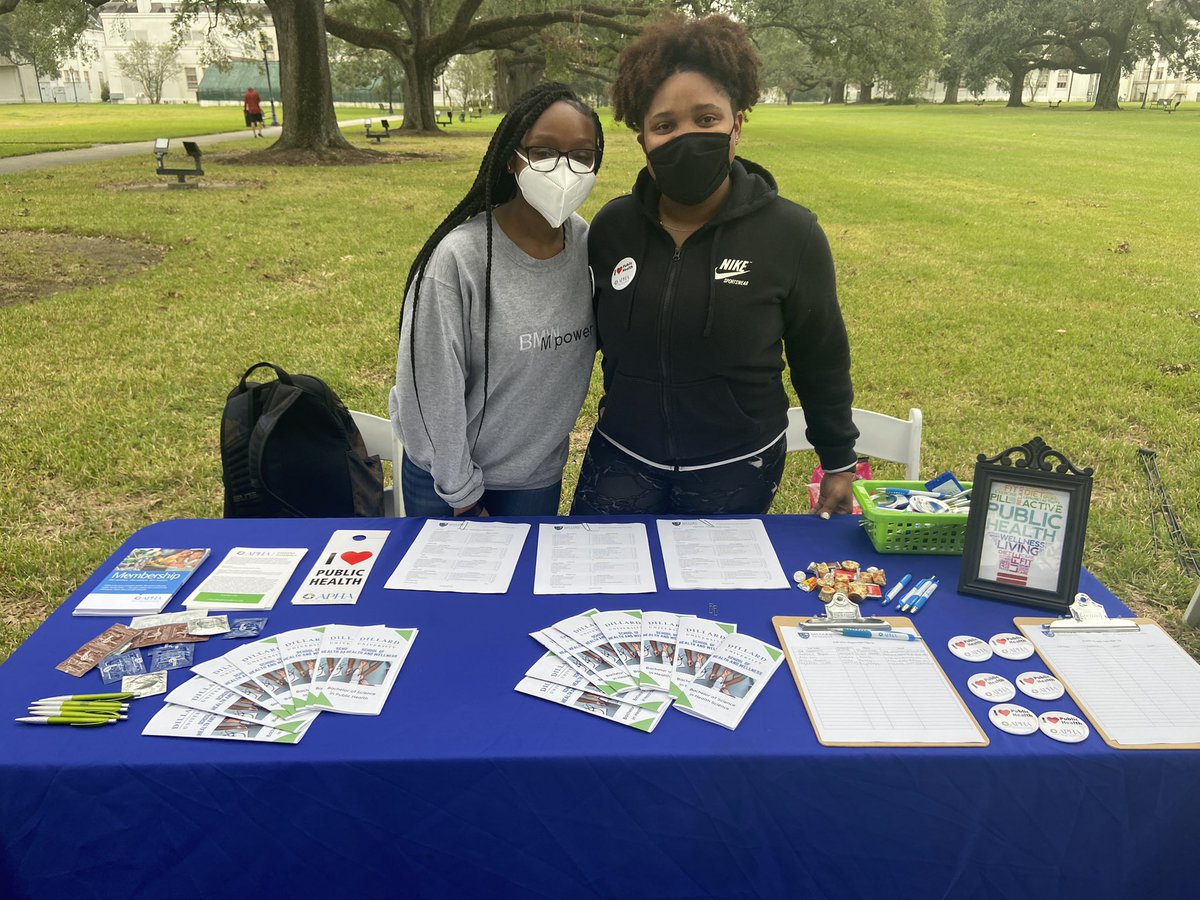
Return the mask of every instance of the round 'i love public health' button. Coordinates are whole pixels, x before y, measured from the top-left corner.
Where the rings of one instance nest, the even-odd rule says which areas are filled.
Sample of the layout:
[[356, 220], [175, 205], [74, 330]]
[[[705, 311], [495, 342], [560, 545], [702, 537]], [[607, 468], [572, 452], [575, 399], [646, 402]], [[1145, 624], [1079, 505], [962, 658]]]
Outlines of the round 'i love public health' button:
[[1090, 734], [1089, 726], [1079, 716], [1059, 711], [1053, 711], [1042, 714], [1039, 718], [1039, 727], [1042, 732], [1053, 739], [1067, 743], [1078, 743], [1084, 741]]
[[994, 653], [987, 643], [976, 637], [965, 635], [958, 635], [950, 639], [948, 643], [949, 650], [957, 657], [971, 662], [981, 662], [990, 658]]
[[1030, 735], [1036, 733], [1039, 729], [1039, 719], [1029, 710], [1024, 707], [1015, 704], [1001, 703], [994, 706], [989, 710], [989, 719], [993, 725], [1004, 732], [1019, 735]]

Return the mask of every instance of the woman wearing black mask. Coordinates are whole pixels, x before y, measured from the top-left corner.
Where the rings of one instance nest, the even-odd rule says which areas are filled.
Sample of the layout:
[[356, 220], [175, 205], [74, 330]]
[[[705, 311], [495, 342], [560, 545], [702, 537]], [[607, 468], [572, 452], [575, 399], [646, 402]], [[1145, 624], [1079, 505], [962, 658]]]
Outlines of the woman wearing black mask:
[[852, 423], [849, 345], [836, 295], [834, 268], [827, 240], [810, 211], [779, 197], [771, 173], [736, 155], [746, 114], [758, 97], [758, 58], [743, 26], [719, 15], [699, 20], [672, 19], [648, 29], [621, 54], [613, 95], [615, 117], [636, 131], [647, 160], [631, 194], [608, 203], [593, 221], [589, 239], [605, 394], [583, 464], [572, 510], [576, 514], [617, 513], [715, 514], [768, 512], [784, 467], [788, 399], [782, 381], [785, 357], [808, 424], [808, 435], [826, 472], [817, 513], [850, 512], [857, 431]]

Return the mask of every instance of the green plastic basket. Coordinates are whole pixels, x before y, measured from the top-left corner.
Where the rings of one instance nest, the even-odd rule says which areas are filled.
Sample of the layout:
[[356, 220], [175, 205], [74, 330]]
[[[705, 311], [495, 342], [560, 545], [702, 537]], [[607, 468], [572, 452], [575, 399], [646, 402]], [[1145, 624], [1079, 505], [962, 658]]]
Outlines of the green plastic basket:
[[[863, 513], [863, 525], [876, 550], [881, 553], [958, 555], [962, 553], [968, 516], [966, 512], [922, 514], [908, 511], [878, 508], [870, 499], [871, 491], [887, 487], [924, 489], [924, 482], [862, 480], [853, 483], [854, 496]], [[971, 482], [963, 482], [964, 490], [971, 487]]]

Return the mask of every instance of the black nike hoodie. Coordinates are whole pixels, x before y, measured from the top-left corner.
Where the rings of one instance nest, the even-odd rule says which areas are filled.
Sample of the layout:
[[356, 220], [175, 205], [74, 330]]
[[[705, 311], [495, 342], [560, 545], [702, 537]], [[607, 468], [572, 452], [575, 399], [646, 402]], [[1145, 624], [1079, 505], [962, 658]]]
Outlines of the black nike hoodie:
[[589, 231], [589, 259], [593, 274], [604, 389], [597, 428], [610, 439], [642, 457], [669, 466], [703, 465], [737, 457], [763, 448], [786, 430], [788, 401], [782, 381], [784, 354], [807, 421], [808, 435], [825, 469], [840, 469], [855, 462], [849, 344], [836, 293], [834, 265], [827, 239], [811, 211], [780, 197], [772, 175], [754, 163], [738, 158], [731, 167], [731, 192], [722, 210], [678, 249], [658, 218], [659, 191], [646, 168], [639, 174], [632, 194], [609, 201], [596, 216]]

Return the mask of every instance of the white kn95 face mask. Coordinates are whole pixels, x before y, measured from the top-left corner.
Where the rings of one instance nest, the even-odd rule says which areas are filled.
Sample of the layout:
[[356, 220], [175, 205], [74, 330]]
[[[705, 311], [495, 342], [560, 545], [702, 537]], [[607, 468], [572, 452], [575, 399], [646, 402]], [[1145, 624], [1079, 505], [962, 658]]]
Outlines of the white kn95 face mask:
[[516, 175], [519, 188], [526, 201], [545, 218], [552, 228], [560, 227], [586, 200], [596, 181], [595, 172], [580, 174], [570, 170], [566, 157], [559, 159], [554, 169], [548, 172], [539, 172], [527, 166]]

